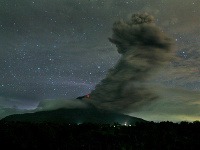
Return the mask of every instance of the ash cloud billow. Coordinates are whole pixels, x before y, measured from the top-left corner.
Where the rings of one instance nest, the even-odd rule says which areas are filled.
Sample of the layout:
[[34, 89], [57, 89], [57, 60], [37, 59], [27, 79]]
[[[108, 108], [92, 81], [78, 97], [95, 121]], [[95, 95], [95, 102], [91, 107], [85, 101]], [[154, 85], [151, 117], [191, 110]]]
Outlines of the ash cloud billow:
[[171, 59], [171, 52], [173, 45], [173, 40], [163, 33], [163, 31], [157, 27], [154, 23], [154, 18], [150, 15], [145, 13], [141, 14], [133, 14], [129, 21], [125, 21], [123, 20], [115, 22], [113, 25], [113, 34], [109, 41], [115, 44], [118, 51], [122, 56], [121, 58], [114, 68], [109, 71], [105, 79], [104, 79], [96, 86], [94, 91], [91, 92], [91, 101], [96, 107], [104, 109], [119, 110], [123, 110], [129, 107], [136, 109], [145, 104], [148, 103], [157, 98], [157, 95], [153, 93], [150, 89], [152, 89], [145, 84], [149, 76], [150, 76], [160, 67]]

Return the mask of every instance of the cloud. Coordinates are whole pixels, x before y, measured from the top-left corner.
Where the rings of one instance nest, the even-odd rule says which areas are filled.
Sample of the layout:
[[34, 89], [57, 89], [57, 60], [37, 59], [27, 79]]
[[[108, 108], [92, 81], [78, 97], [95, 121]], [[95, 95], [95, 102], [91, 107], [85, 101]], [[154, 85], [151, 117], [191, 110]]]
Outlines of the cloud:
[[14, 108], [4, 108], [0, 107], [0, 119], [1, 119], [7, 116], [14, 114], [20, 114], [30, 112], [27, 110], [21, 110]]
[[53, 99], [55, 100], [44, 100], [39, 103], [36, 109], [36, 111], [52, 110], [53, 110], [61, 108], [86, 108], [87, 106], [87, 104], [82, 101], [78, 100], [74, 99], [76, 100], [57, 100]]
[[7, 116], [14, 114], [19, 114], [31, 112], [36, 108], [37, 104], [38, 103], [34, 101], [26, 100], [22, 101], [22, 99], [18, 99], [9, 97], [6, 97], [0, 96], [0, 119], [1, 119]]
[[[192, 91], [179, 88], [167, 88], [159, 85], [153, 85], [155, 86], [151, 89], [159, 95], [159, 100], [155, 101], [148, 105], [143, 106], [139, 111], [137, 111], [129, 113], [129, 115], [140, 117], [147, 120], [152, 121], [180, 121], [193, 121], [198, 120], [200, 119], [200, 115], [199, 111], [200, 107], [200, 93], [196, 91]], [[128, 108], [131, 109], [131, 106]]]
[[[38, 103], [40, 104], [33, 104], [29, 106], [24, 106], [26, 105], [25, 102], [23, 103], [19, 101], [21, 100], [7, 99], [0, 97], [0, 119], [10, 115], [15, 114], [31, 113], [39, 111], [44, 111], [55, 110], [61, 108], [71, 109], [76, 108], [86, 108], [90, 106], [86, 103], [77, 99], [70, 100], [62, 99], [48, 99], [42, 100]], [[28, 108], [29, 107], [31, 108]]]
[[156, 75], [152, 81], [153, 82], [154, 82], [158, 81], [164, 85], [168, 86], [169, 87], [180, 87], [192, 90], [198, 90], [199, 88], [200, 83], [199, 80], [200, 75], [199, 74], [200, 70], [199, 69], [200, 62], [199, 55], [200, 57], [199, 47], [198, 49], [199, 45], [200, 44], [196, 43], [192, 45], [191, 44], [182, 46], [179, 46], [179, 50], [176, 53], [176, 59], [172, 59], [174, 60], [170, 63], [170, 65], [164, 67], [160, 73]]
[[22, 99], [18, 98], [6, 97], [0, 96], [0, 108], [7, 108], [22, 109], [34, 109], [37, 105], [38, 102], [37, 101], [33, 101], [26, 99], [25, 98], [23, 102]]
[[144, 4], [146, 0], [142, 0], [143, 6], [145, 6], [141, 9], [146, 12], [148, 12], [154, 15], [158, 18], [158, 21], [163, 28], [168, 28], [168, 31], [172, 33], [173, 34], [192, 34], [199, 33], [198, 29], [200, 20], [198, 16], [200, 8], [200, 1], [196, 0], [192, 1], [184, 0], [166, 0], [162, 1], [152, 0], [147, 2], [149, 3]]
[[145, 13], [143, 14], [133, 14], [130, 20], [126, 21], [121, 20], [114, 23], [113, 28], [113, 33], [112, 38], [109, 38], [110, 42], [115, 44], [119, 53], [123, 55], [114, 68], [110, 70], [106, 78], [101, 81], [91, 93], [92, 102], [98, 107], [103, 108], [117, 110], [121, 110], [125, 108], [130, 105], [134, 105], [136, 109], [141, 105], [145, 104], [157, 98], [157, 95], [153, 94], [147, 87], [146, 89], [145, 83], [149, 76], [158, 68], [166, 62], [168, 62], [171, 58], [171, 53], [173, 42], [170, 38], [163, 33], [159, 28], [155, 26], [153, 17]]

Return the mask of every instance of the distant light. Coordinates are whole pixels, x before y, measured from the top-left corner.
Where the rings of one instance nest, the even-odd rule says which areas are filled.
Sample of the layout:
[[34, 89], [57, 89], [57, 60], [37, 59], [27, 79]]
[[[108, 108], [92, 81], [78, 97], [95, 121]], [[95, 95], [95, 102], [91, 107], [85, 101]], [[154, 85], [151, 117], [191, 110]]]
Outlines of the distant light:
[[129, 126], [131, 126], [130, 124]]

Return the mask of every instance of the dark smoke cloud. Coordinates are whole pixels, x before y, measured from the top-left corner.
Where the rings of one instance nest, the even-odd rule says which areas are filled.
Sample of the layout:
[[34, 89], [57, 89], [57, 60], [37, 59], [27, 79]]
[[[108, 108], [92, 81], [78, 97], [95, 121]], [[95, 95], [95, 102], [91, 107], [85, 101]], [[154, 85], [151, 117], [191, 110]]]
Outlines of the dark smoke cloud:
[[100, 108], [116, 110], [122, 110], [130, 106], [134, 107], [135, 109], [144, 104], [151, 101], [156, 99], [157, 97], [145, 84], [145, 82], [152, 73], [163, 64], [171, 59], [170, 54], [171, 48], [172, 50], [173, 41], [160, 30], [154, 23], [154, 19], [151, 15], [145, 14], [133, 14], [129, 21], [124, 21], [122, 20], [114, 23], [113, 28], [113, 33], [112, 38], [109, 38], [110, 42], [114, 43], [118, 49], [118, 51], [122, 56], [118, 63], [114, 68], [110, 70], [106, 78], [101, 81], [91, 93], [92, 102], [96, 106]]

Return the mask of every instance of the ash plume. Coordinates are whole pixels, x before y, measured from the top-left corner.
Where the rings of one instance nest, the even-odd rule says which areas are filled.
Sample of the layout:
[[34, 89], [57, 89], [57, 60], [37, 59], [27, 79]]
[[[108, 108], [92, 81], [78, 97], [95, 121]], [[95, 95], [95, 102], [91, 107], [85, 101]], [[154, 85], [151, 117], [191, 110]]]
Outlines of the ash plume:
[[123, 20], [115, 22], [113, 25], [113, 34], [109, 41], [115, 44], [118, 51], [122, 56], [121, 58], [114, 68], [109, 71], [105, 79], [104, 79], [96, 86], [94, 91], [91, 92], [91, 102], [97, 107], [105, 109], [118, 110], [122, 110], [130, 106], [135, 109], [136, 109], [143, 105], [156, 99], [157, 97], [145, 84], [145, 82], [151, 74], [155, 72], [158, 68], [171, 59], [170, 53], [172, 49], [173, 44], [173, 40], [163, 33], [154, 23], [154, 18], [150, 15], [144, 13], [142, 14], [133, 14], [129, 21], [125, 21]]

